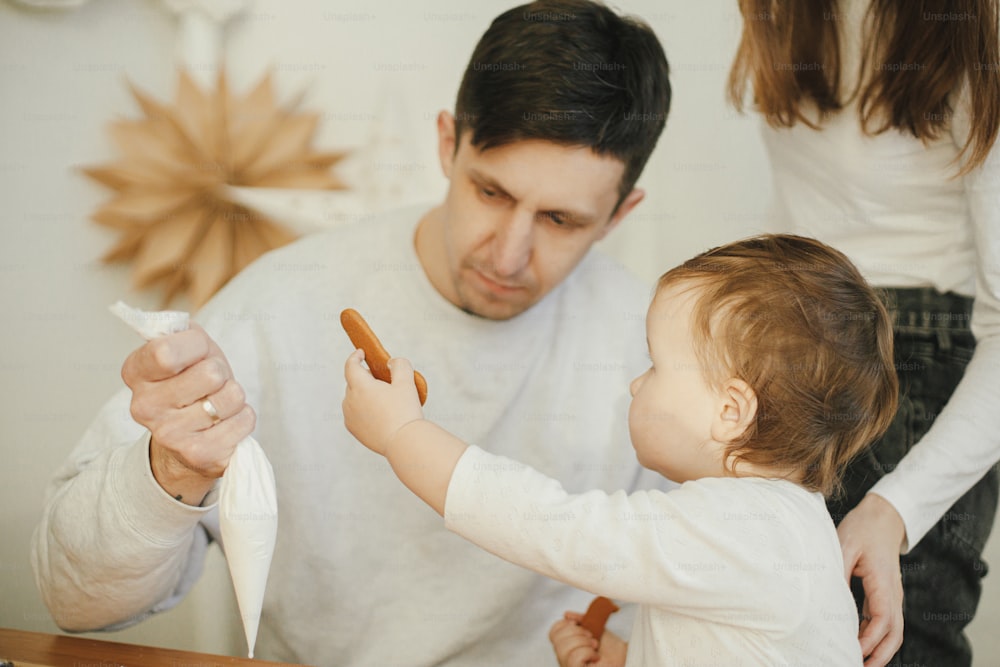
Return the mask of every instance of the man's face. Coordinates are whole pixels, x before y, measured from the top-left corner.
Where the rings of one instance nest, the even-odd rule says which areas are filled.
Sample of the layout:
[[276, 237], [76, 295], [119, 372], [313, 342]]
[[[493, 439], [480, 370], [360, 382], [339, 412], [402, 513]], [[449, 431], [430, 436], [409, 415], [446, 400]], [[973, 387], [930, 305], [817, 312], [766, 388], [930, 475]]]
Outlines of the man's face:
[[443, 113], [439, 119], [439, 152], [443, 170], [451, 183], [444, 203], [423, 219], [417, 237], [417, 251], [429, 279], [443, 296], [463, 310], [490, 319], [505, 320], [523, 312], [542, 299], [572, 271], [595, 242], [603, 237], [642, 199], [643, 193], [634, 189], [615, 211], [624, 164], [620, 160], [596, 155], [589, 148], [570, 147], [533, 139], [480, 152], [470, 144], [470, 132], [464, 132], [456, 150], [452, 116]]

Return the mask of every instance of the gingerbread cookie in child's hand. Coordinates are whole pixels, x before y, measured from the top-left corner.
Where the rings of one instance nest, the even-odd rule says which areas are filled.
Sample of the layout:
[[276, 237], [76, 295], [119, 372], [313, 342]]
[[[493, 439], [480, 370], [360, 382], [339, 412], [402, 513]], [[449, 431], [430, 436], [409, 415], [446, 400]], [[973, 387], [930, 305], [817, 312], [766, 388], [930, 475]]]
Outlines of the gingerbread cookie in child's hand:
[[[390, 356], [362, 316], [356, 310], [348, 308], [342, 311], [340, 318], [342, 326], [355, 347], [363, 349], [365, 354], [365, 360], [373, 376], [378, 379], [387, 382], [391, 382], [391, 374], [388, 364]], [[427, 384], [425, 378], [418, 372], [414, 371], [414, 380], [421, 406], [425, 403], [427, 395]]]
[[604, 632], [605, 626], [609, 616], [619, 610], [618, 606], [608, 598], [601, 596], [594, 599], [591, 603], [579, 624], [590, 632], [596, 640], [600, 640]]

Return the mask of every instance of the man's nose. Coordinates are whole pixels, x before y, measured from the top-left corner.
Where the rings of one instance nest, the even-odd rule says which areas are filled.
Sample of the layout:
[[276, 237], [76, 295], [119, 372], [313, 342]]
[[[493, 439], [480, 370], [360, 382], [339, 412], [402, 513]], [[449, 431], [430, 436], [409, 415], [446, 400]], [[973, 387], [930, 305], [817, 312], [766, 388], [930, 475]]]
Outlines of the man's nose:
[[493, 247], [493, 256], [494, 270], [497, 277], [508, 277], [516, 275], [527, 267], [533, 251], [534, 233], [534, 218], [531, 213], [515, 209], [500, 222], [495, 235]]

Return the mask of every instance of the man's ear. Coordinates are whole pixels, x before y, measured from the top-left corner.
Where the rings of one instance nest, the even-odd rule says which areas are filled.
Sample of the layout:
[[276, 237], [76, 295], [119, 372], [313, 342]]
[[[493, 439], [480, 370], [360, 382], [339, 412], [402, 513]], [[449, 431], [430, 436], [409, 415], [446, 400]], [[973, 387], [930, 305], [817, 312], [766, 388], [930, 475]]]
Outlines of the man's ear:
[[457, 139], [455, 135], [455, 120], [453, 115], [446, 111], [440, 111], [437, 117], [438, 145], [439, 159], [443, 173], [450, 181], [455, 152]]
[[645, 195], [645, 191], [641, 189], [635, 188], [628, 193], [619, 205], [611, 217], [608, 223], [601, 232], [598, 240], [602, 239], [616, 227], [628, 214], [632, 209], [644, 199]]
[[756, 418], [758, 405], [756, 393], [745, 381], [737, 378], [731, 378], [725, 382], [722, 388], [718, 407], [718, 411], [712, 427], [712, 436], [715, 441], [723, 443], [730, 443], [742, 436], [754, 422]]

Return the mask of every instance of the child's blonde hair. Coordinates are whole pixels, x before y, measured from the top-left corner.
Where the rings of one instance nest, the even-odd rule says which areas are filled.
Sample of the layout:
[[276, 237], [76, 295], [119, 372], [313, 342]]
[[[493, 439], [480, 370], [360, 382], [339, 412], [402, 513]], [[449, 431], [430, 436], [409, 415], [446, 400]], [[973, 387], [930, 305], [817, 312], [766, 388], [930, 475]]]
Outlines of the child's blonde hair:
[[659, 280], [658, 290], [668, 287], [697, 287], [693, 316], [695, 350], [709, 383], [718, 384], [733, 376], [746, 382], [757, 394], [757, 414], [749, 428], [727, 447], [735, 465], [744, 462], [788, 470], [804, 487], [829, 495], [839, 488], [841, 471], [851, 459], [885, 432], [896, 411], [898, 384], [893, 357], [893, 335], [888, 313], [877, 295], [845, 255], [815, 240], [791, 235], [768, 235], [743, 240], [710, 250], [665, 273]]

